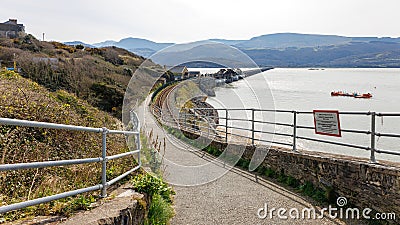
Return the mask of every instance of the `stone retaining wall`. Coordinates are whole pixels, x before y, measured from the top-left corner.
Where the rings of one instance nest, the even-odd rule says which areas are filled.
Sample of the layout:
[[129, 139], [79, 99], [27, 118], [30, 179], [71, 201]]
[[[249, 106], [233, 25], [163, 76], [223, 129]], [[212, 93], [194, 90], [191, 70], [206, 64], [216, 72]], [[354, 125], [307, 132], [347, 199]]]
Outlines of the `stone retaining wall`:
[[[316, 186], [324, 188], [331, 188], [339, 196], [346, 197], [349, 203], [351, 203], [362, 208], [372, 208], [379, 212], [394, 212], [400, 216], [400, 168], [366, 162], [353, 159], [344, 159], [339, 156], [329, 155], [331, 156], [325, 156], [308, 152], [293, 152], [288, 150], [277, 148], [273, 148], [268, 151], [268, 155], [261, 165], [271, 168], [276, 171], [282, 171], [284, 174], [289, 175], [299, 180], [303, 183], [307, 181], [311, 182]], [[250, 160], [254, 152], [255, 147], [248, 147], [243, 158]]]
[[132, 225], [143, 224], [147, 216], [148, 211], [150, 203], [150, 199], [142, 194], [136, 193], [133, 189], [128, 189], [113, 199], [89, 211], [79, 213], [70, 218], [66, 221], [60, 224], [65, 225]]

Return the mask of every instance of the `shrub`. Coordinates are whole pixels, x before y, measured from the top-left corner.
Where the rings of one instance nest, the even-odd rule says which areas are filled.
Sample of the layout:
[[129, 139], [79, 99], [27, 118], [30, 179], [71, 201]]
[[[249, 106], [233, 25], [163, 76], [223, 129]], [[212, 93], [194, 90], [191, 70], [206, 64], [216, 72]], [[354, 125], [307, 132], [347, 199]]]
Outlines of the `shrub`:
[[298, 187], [299, 183], [299, 181], [293, 177], [291, 176], [287, 176], [286, 179], [285, 184], [292, 187]]
[[85, 48], [84, 45], [80, 44], [76, 45], [75, 48], [79, 50], [83, 50]]
[[132, 181], [133, 185], [133, 186], [138, 192], [145, 193], [149, 194], [150, 196], [159, 195], [165, 200], [168, 202], [172, 202], [171, 196], [176, 193], [172, 190], [173, 189], [166, 184], [168, 183], [163, 182], [161, 179], [156, 177], [149, 174], [143, 174], [135, 176]]
[[265, 172], [263, 173], [268, 177], [272, 177], [270, 178], [275, 177], [275, 173], [276, 175], [275, 171], [270, 168], [266, 168]]

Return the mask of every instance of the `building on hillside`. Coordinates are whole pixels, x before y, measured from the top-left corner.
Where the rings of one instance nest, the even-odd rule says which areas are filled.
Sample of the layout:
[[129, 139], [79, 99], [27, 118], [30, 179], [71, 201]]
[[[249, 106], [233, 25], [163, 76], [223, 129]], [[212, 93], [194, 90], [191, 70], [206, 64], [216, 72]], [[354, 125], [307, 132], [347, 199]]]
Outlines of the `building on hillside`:
[[25, 28], [23, 24], [19, 24], [17, 23], [17, 19], [9, 19], [9, 21], [2, 23], [0, 23], [0, 38], [15, 38], [23, 36], [25, 36]]
[[175, 78], [175, 80], [181, 80], [189, 78], [189, 72], [186, 66], [182, 66], [166, 67], [165, 65], [165, 69], [173, 74]]

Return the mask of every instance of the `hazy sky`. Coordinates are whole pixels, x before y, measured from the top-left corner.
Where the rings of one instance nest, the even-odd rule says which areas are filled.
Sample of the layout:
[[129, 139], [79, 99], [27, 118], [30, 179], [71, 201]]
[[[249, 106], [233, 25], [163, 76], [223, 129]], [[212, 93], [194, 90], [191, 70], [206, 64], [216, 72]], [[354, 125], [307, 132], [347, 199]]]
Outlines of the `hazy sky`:
[[236, 39], [246, 39], [265, 34], [288, 32], [319, 34], [332, 34], [350, 36], [381, 36], [400, 37], [399, 23], [400, 19], [400, 0], [394, 0], [198, 0], [194, 1], [189, 0], [89, 0], [2, 0], [0, 18], [1, 23], [11, 18], [16, 18], [26, 26], [26, 31], [40, 38], [44, 32], [47, 40], [68, 41], [79, 40], [89, 43], [100, 42], [106, 40], [119, 40], [126, 37], [137, 37], [144, 38], [159, 42], [171, 42], [180, 43], [213, 38]]

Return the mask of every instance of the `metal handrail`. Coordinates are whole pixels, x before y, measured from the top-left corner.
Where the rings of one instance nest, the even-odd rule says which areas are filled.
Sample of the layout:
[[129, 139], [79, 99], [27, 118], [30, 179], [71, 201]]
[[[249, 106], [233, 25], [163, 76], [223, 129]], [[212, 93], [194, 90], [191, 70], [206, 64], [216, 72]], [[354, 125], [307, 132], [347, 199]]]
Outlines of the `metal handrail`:
[[[140, 143], [140, 123], [135, 112], [131, 111], [131, 123], [137, 122], [136, 130], [129, 131], [119, 130], [109, 130], [106, 128], [98, 128], [79, 126], [61, 124], [42, 122], [4, 118], [0, 118], [0, 125], [5, 125], [40, 128], [54, 129], [85, 132], [102, 133], [102, 146], [101, 157], [95, 158], [89, 158], [65, 160], [59, 160], [39, 162], [8, 164], [4, 164], [0, 165], [0, 171], [9, 171], [25, 169], [51, 167], [56, 166], [75, 165], [89, 163], [102, 163], [102, 168], [101, 175], [103, 183], [93, 186], [61, 193], [54, 195], [12, 204], [0, 207], [0, 214], [15, 210], [64, 198], [88, 192], [101, 190], [101, 197], [103, 198], [107, 196], [107, 187], [119, 181], [140, 168], [142, 164], [140, 157], [141, 148]], [[107, 134], [113, 134], [134, 135], [135, 139], [136, 149], [128, 152], [107, 156]], [[132, 155], [134, 154], [138, 154], [138, 159], [139, 165], [111, 180], [107, 182], [106, 170], [108, 161]]]
[[15, 170], [28, 169], [41, 168], [57, 166], [74, 165], [90, 163], [101, 162], [102, 158], [98, 157], [100, 158], [88, 158], [82, 159], [62, 160], [52, 161], [36, 162], [26, 163], [6, 164], [1, 164], [0, 167], [0, 171], [8, 171]]
[[[255, 141], [264, 142], [289, 146], [292, 146], [294, 152], [297, 148], [296, 140], [300, 139], [329, 144], [348, 147], [358, 149], [366, 150], [370, 151], [370, 162], [376, 163], [375, 154], [376, 153], [395, 155], [400, 155], [400, 152], [377, 149], [375, 147], [376, 142], [375, 137], [383, 137], [400, 138], [400, 134], [382, 133], [376, 132], [376, 117], [400, 117], [400, 113], [379, 113], [368, 111], [370, 112], [339, 112], [339, 115], [360, 116], [366, 116], [371, 118], [370, 130], [345, 129], [341, 129], [341, 132], [365, 135], [369, 136], [370, 140], [370, 146], [362, 146], [353, 144], [319, 139], [301, 136], [297, 135], [298, 130], [313, 130], [316, 128], [311, 126], [299, 125], [297, 119], [298, 115], [308, 115], [313, 114], [313, 111], [274, 110], [246, 108], [245, 109], [235, 108], [230, 109], [220, 108], [194, 108], [192, 110], [197, 112], [211, 110], [221, 111], [225, 113], [221, 116], [219, 116], [219, 121], [224, 123], [218, 124], [213, 124], [213, 126], [225, 128], [225, 131], [220, 129], [215, 131], [225, 134], [225, 141], [228, 142], [228, 135], [245, 138], [250, 140], [254, 146]], [[289, 123], [265, 121], [255, 118], [255, 113], [261, 113], [259, 112], [284, 113], [294, 116], [291, 124]], [[285, 133], [262, 131], [256, 129], [255, 124], [266, 124], [279, 126], [292, 127], [292, 133]], [[278, 135], [292, 137], [292, 142], [290, 143], [277, 142], [255, 138], [255, 133], [260, 133]], [[251, 112], [251, 118], [239, 118], [241, 117], [232, 118], [230, 111], [245, 111], [247, 116]], [[215, 116], [209, 116], [199, 113], [195, 114], [197, 115], [190, 114], [190, 116], [200, 119], [200, 117], [206, 121], [210, 121], [210, 117], [215, 118]], [[189, 125], [186, 121], [187, 115], [183, 114], [181, 118], [176, 122], [179, 122], [179, 126], [184, 129], [185, 125]], [[235, 126], [228, 123], [230, 121], [248, 122], [250, 126]], [[233, 132], [233, 130], [240, 130], [250, 132], [251, 134], [247, 136], [241, 135]], [[198, 127], [203, 127], [205, 126], [198, 125]]]

